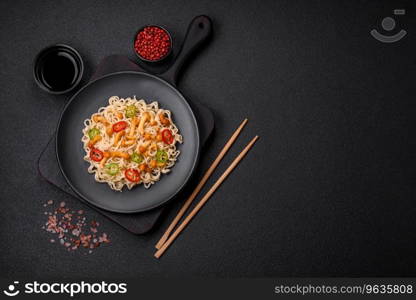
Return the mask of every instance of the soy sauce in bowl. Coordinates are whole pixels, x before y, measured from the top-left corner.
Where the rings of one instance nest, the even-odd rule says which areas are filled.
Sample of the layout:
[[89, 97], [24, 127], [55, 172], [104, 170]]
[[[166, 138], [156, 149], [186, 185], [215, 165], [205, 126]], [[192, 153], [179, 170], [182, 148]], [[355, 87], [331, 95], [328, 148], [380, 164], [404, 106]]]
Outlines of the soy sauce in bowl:
[[39, 53], [35, 60], [34, 75], [35, 80], [42, 89], [53, 94], [62, 94], [70, 91], [80, 82], [83, 72], [83, 62], [81, 57], [77, 51], [69, 46], [60, 44], [52, 46], [46, 48]]

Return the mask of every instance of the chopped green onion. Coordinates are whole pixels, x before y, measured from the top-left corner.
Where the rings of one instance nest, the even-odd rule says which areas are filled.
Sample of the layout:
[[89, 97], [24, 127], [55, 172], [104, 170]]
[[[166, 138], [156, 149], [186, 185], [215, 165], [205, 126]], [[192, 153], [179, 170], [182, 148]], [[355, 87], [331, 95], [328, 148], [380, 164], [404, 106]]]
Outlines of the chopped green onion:
[[105, 166], [107, 174], [112, 175], [112, 176], [117, 174], [119, 171], [119, 167], [117, 163], [110, 163]]
[[131, 161], [135, 162], [139, 164], [143, 161], [144, 157], [143, 159], [143, 155], [139, 154], [135, 152], [131, 155]]
[[130, 105], [128, 106], [127, 106], [125, 115], [127, 116], [125, 117], [131, 118], [135, 116], [137, 111], [137, 109], [135, 105]]
[[94, 137], [100, 134], [100, 130], [96, 128], [93, 128], [88, 131], [88, 135], [91, 140], [95, 138]]
[[165, 163], [167, 162], [169, 157], [168, 156], [167, 152], [163, 150], [158, 150], [156, 154], [156, 161], [160, 163]]

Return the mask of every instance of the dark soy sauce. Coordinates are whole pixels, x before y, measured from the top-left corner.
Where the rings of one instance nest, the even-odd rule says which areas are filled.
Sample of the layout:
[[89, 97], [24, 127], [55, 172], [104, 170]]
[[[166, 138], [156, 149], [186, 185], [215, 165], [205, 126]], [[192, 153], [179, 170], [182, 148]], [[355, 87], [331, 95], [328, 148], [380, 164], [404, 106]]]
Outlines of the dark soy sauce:
[[41, 73], [42, 80], [46, 87], [53, 91], [63, 91], [68, 89], [74, 84], [78, 77], [79, 71], [78, 66], [74, 58], [67, 52], [60, 50], [49, 52], [43, 59]]

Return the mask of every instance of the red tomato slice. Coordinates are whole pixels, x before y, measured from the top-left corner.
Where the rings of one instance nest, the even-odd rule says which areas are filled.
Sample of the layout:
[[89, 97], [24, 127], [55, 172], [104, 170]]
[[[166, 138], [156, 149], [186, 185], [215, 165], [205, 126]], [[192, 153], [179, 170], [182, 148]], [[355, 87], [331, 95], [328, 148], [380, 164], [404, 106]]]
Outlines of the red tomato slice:
[[124, 130], [127, 126], [128, 125], [127, 122], [123, 121], [119, 121], [121, 122], [118, 122], [114, 124], [113, 124], [112, 128], [114, 132], [118, 132]]
[[103, 152], [95, 148], [91, 148], [90, 153], [90, 158], [95, 161], [97, 162], [101, 161], [104, 157], [104, 156]]
[[140, 181], [140, 175], [139, 171], [138, 171], [134, 169], [130, 168], [125, 170], [125, 177], [131, 182], [132, 182], [136, 183]]
[[164, 129], [161, 133], [162, 137], [162, 140], [167, 144], [172, 144], [174, 140], [174, 138], [172, 132], [168, 129]]

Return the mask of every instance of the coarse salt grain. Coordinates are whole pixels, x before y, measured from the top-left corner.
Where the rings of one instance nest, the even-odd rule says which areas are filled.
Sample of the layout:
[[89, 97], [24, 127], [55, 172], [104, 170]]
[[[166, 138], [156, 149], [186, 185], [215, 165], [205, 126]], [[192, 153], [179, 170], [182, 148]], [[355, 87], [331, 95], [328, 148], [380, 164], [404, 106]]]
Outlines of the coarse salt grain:
[[[87, 226], [86, 218], [85, 216], [81, 217], [80, 215], [84, 214], [84, 210], [78, 210], [76, 215], [75, 210], [70, 210], [69, 208], [65, 208], [66, 204], [65, 202], [60, 202], [59, 207], [52, 212], [45, 212], [48, 216], [48, 220], [42, 228], [50, 233], [57, 234], [60, 244], [67, 248], [68, 251], [73, 251], [81, 248], [92, 249], [88, 251], [92, 254], [92, 250], [98, 247], [103, 243], [109, 243], [110, 241], [106, 233], [98, 234], [98, 229], [99, 223], [94, 220], [90, 222], [90, 226]], [[50, 200], [46, 203], [49, 205], [53, 204], [53, 200]], [[51, 239], [50, 242], [54, 243], [55, 239]]]

